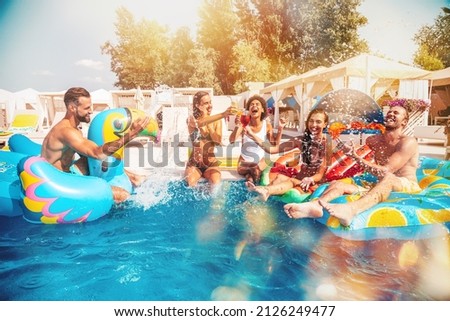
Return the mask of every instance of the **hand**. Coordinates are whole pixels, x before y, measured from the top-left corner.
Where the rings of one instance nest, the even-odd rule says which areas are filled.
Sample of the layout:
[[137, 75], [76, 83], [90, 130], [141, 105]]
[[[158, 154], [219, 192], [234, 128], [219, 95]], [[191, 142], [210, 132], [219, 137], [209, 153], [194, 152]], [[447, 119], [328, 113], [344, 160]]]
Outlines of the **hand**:
[[286, 118], [282, 117], [280, 117], [278, 124], [278, 128], [281, 129], [283, 129], [287, 123], [287, 122]]
[[147, 116], [143, 118], [139, 118], [132, 122], [130, 130], [130, 135], [131, 139], [135, 138], [143, 129], [147, 127], [150, 122], [150, 118], [151, 117]]
[[336, 138], [337, 143], [338, 141], [337, 147], [343, 151], [343, 153], [353, 158], [356, 154], [354, 145], [353, 140], [351, 140], [345, 143], [338, 138]]
[[315, 182], [313, 178], [311, 177], [306, 177], [301, 180], [300, 187], [305, 191], [307, 191], [308, 190], [310, 186], [315, 185]]
[[225, 118], [229, 116], [230, 115], [236, 115], [238, 111], [238, 110], [236, 106], [232, 106], [228, 107], [224, 112], [223, 115], [224, 115], [223, 117]]
[[255, 134], [251, 128], [250, 126], [247, 126], [243, 127], [243, 133], [249, 137], [253, 139], [254, 139], [255, 135]]

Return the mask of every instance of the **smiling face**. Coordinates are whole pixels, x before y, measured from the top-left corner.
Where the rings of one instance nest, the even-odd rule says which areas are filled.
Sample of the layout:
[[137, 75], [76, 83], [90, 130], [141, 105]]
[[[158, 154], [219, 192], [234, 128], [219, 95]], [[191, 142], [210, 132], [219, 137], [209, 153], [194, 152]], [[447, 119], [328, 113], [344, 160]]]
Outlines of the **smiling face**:
[[260, 101], [255, 99], [256, 100], [251, 101], [248, 107], [248, 111], [249, 115], [253, 118], [260, 118], [263, 111], [263, 109], [262, 105]]
[[385, 117], [385, 126], [386, 130], [394, 130], [401, 127], [405, 127], [407, 125], [408, 121], [408, 115], [406, 109], [402, 107], [398, 106], [395, 106], [390, 108]]
[[267, 109], [265, 100], [262, 97], [254, 95], [256, 96], [251, 97], [247, 103], [246, 106], [247, 111], [248, 109], [248, 115], [253, 119], [258, 119], [262, 120], [266, 117]]
[[89, 97], [79, 97], [78, 100], [78, 104], [75, 108], [75, 115], [77, 119], [80, 123], [84, 122], [85, 123], [89, 123], [91, 119], [90, 120], [90, 116], [92, 113], [92, 109], [91, 98]]
[[212, 104], [211, 99], [209, 95], [205, 95], [203, 96], [202, 96], [199, 102], [196, 106], [203, 116], [207, 116], [211, 115], [212, 108]]
[[308, 118], [307, 122], [307, 126], [310, 132], [313, 136], [320, 136], [327, 125], [327, 118], [324, 112], [312, 112]]

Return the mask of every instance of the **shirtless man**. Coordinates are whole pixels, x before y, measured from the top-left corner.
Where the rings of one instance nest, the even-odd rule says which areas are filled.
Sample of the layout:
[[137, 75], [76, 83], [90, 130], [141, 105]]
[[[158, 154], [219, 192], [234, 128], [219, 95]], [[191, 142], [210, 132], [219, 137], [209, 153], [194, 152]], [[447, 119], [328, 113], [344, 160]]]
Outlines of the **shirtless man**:
[[369, 172], [379, 177], [379, 182], [363, 196], [355, 202], [340, 204], [332, 204], [328, 202], [344, 194], [351, 194], [361, 189], [357, 186], [337, 181], [332, 182], [328, 188], [318, 200], [299, 204], [285, 204], [284, 209], [287, 215], [292, 218], [321, 217], [323, 208], [338, 219], [343, 226], [348, 226], [356, 215], [387, 199], [392, 191], [399, 192], [413, 193], [421, 191], [416, 176], [416, 172], [418, 165], [418, 144], [416, 138], [401, 134], [408, 122], [409, 116], [407, 110], [400, 106], [395, 106], [390, 108], [385, 118], [385, 133], [372, 136], [366, 139], [366, 143], [375, 153], [375, 163], [368, 162], [356, 155], [353, 147], [349, 146], [348, 154], [352, 157]]
[[[78, 127], [82, 122], [89, 123], [92, 112], [90, 94], [85, 88], [75, 87], [69, 89], [64, 96], [64, 102], [67, 110], [64, 118], [51, 129], [45, 138], [42, 145], [41, 154], [46, 160], [60, 170], [66, 172], [70, 172], [85, 175], [89, 174], [86, 157], [102, 160], [113, 154], [138, 135], [149, 123], [149, 117], [142, 119], [138, 119], [132, 123], [130, 130], [123, 137], [111, 142], [106, 143], [101, 146], [96, 145], [93, 141], [84, 138]], [[128, 199], [129, 193], [124, 189], [117, 186], [112, 186], [114, 201], [118, 203]], [[133, 185], [137, 183], [137, 175], [127, 173]], [[75, 157], [75, 153], [79, 154], [80, 158], [74, 162]]]

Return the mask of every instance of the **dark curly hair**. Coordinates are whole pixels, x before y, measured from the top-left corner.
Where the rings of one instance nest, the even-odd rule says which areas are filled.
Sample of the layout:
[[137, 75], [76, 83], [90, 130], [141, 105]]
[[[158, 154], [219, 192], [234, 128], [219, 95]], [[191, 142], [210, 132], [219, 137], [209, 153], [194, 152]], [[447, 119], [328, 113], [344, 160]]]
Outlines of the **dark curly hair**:
[[246, 106], [246, 110], [248, 110], [250, 106], [251, 102], [255, 101], [253, 100], [258, 100], [261, 104], [263, 108], [263, 112], [261, 115], [261, 120], [264, 120], [267, 116], [268, 113], [267, 108], [267, 104], [266, 100], [262, 97], [258, 95], [254, 95], [247, 100]]

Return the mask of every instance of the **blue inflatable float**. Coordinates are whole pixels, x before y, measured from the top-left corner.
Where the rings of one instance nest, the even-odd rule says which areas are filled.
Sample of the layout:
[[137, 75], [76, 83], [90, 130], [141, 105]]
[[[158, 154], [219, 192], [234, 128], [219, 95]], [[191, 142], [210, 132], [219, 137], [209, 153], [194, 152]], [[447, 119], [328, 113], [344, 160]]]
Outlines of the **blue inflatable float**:
[[[0, 151], [0, 215], [7, 216], [22, 216], [27, 220], [34, 223], [56, 224], [65, 223], [76, 223], [96, 220], [109, 212], [113, 204], [111, 185], [119, 186], [131, 192], [132, 188], [130, 181], [124, 171], [123, 156], [123, 147], [107, 159], [106, 163], [95, 159], [88, 159], [90, 176], [80, 176], [60, 171], [39, 156], [40, 152], [40, 146], [23, 135], [14, 135], [7, 141], [11, 151]], [[143, 112], [138, 110], [126, 108], [118, 108], [104, 111], [98, 114], [93, 120], [89, 129], [88, 138], [100, 145], [117, 139], [124, 135], [130, 127], [133, 120], [143, 116]], [[150, 123], [140, 135], [157, 137], [158, 132], [158, 126], [155, 120], [151, 119]]]
[[[417, 177], [422, 191], [418, 193], [408, 193], [392, 192], [387, 200], [357, 215], [353, 220], [350, 226], [342, 226], [336, 217], [331, 216], [324, 208], [322, 217], [315, 220], [325, 225], [336, 235], [347, 239], [358, 240], [366, 240], [392, 238], [397, 239], [420, 239], [434, 237], [439, 233], [448, 234], [450, 226], [450, 161], [441, 160], [427, 157], [420, 157], [420, 166], [417, 170]], [[319, 198], [327, 187], [328, 183], [320, 185], [313, 193], [304, 194], [293, 188], [283, 196], [273, 196], [283, 203], [298, 203], [311, 201]], [[367, 174], [363, 174], [352, 177], [343, 178], [342, 181], [364, 187], [373, 183], [376, 178]], [[330, 203], [345, 203], [354, 201], [359, 198], [362, 194], [341, 195]]]

